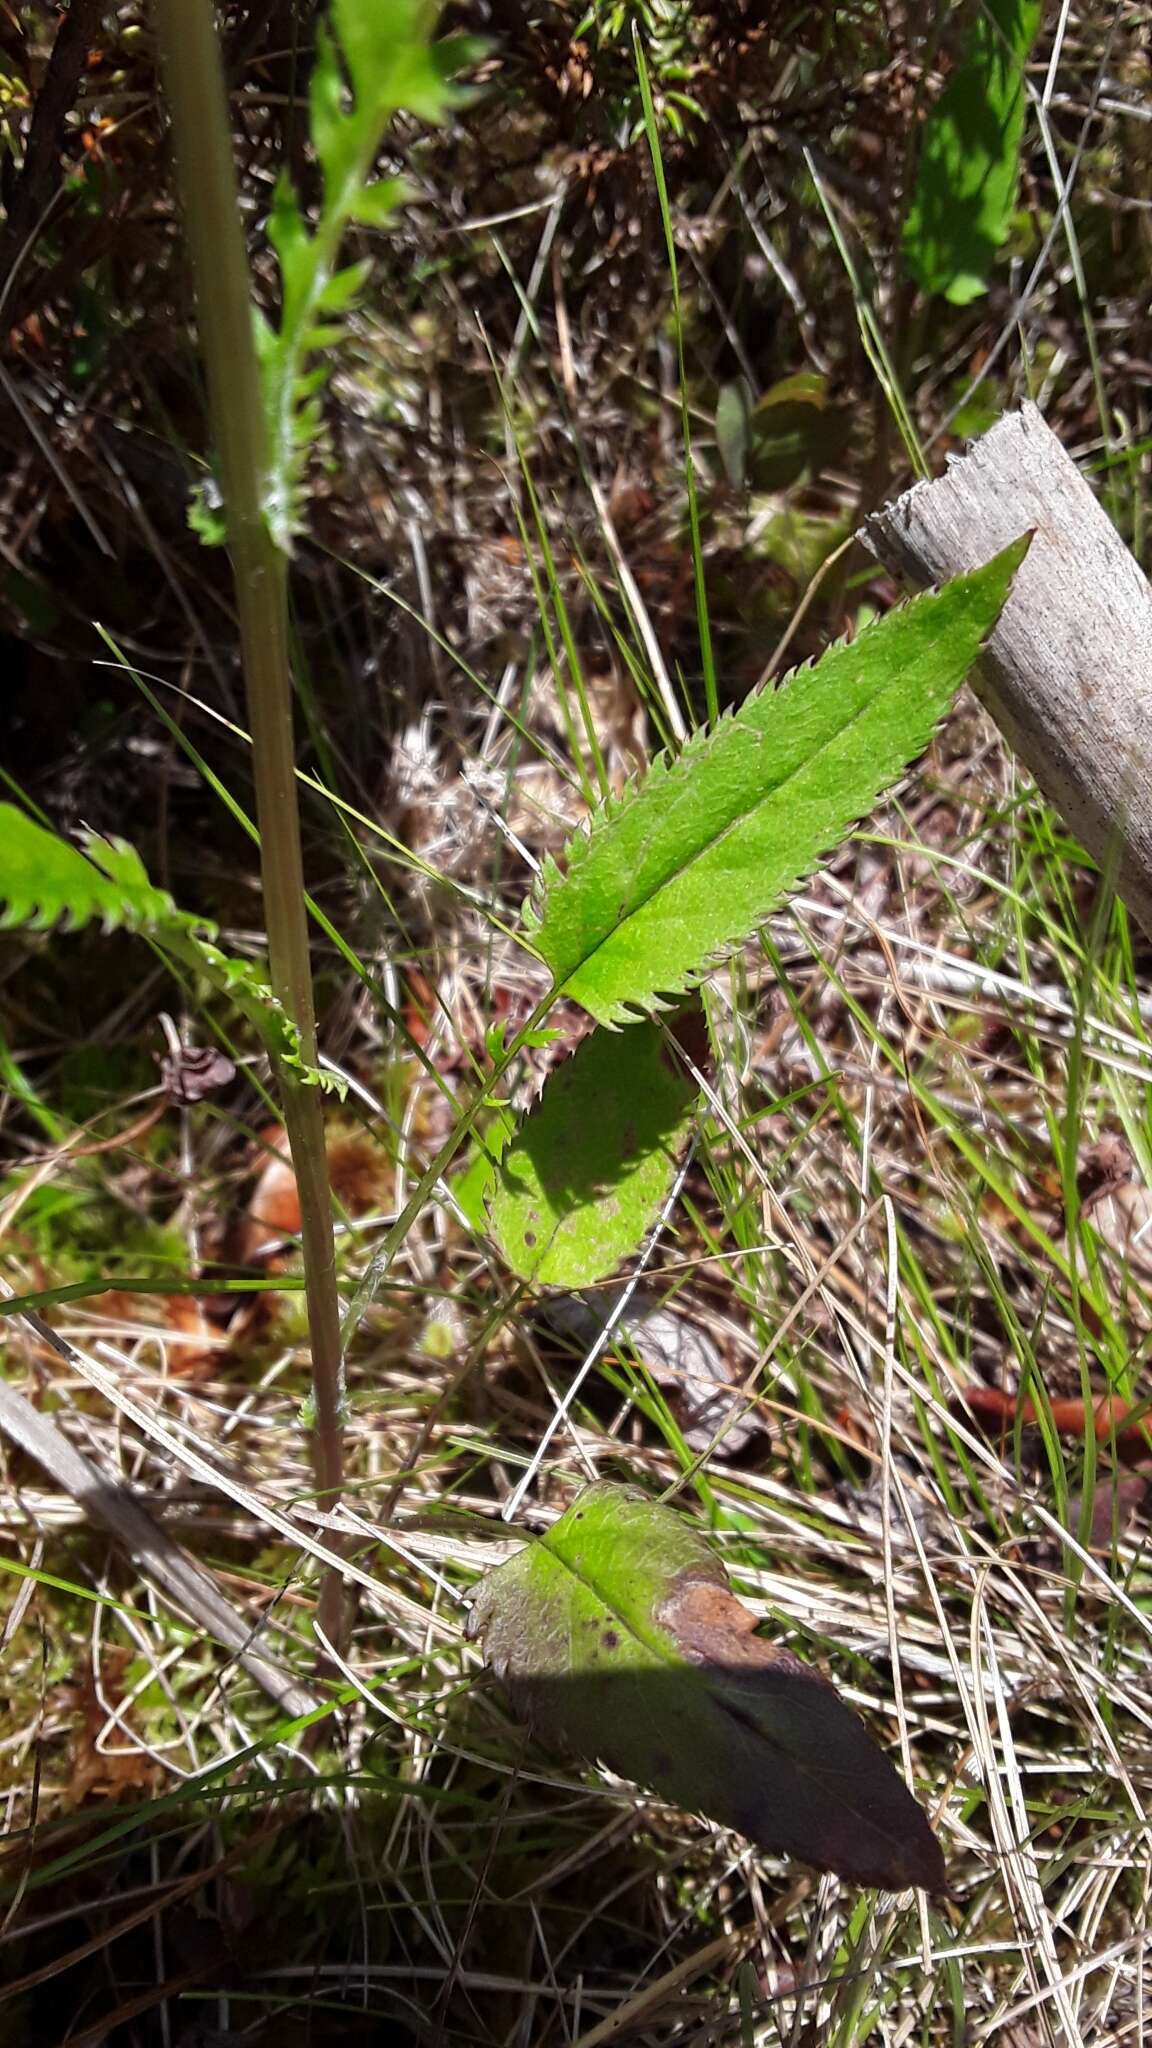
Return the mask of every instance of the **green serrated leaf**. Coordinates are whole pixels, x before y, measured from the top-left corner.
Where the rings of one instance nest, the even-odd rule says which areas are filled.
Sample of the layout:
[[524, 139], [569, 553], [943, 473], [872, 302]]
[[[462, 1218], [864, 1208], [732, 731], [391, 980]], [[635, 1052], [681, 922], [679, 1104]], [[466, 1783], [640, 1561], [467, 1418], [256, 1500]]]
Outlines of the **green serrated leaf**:
[[1026, 537], [979, 570], [920, 597], [866, 629], [855, 642], [833, 646], [814, 667], [795, 673], [780, 689], [761, 691], [710, 731], [694, 736], [674, 762], [660, 757], [642, 781], [605, 805], [566, 849], [567, 870], [547, 862], [538, 894], [525, 908], [525, 934], [553, 973], [555, 991], [577, 999], [600, 1023], [625, 1023], [664, 994], [693, 987], [724, 948], [742, 940], [835, 845], [927, 742], [995, 623], [1027, 544]]
[[91, 831], [83, 833], [84, 852], [91, 861], [100, 868], [121, 894], [123, 902], [142, 907], [141, 924], [145, 927], [211, 930], [205, 921], [179, 910], [168, 893], [152, 885], [139, 854], [128, 842], [103, 837]]
[[305, 1082], [342, 1094], [346, 1083], [303, 1060], [298, 1033], [257, 967], [252, 962], [227, 955], [214, 943], [215, 927], [208, 921], [178, 908], [168, 893], [152, 884], [137, 852], [127, 843], [87, 832], [83, 851], [38, 824], [15, 806], [0, 802], [0, 927], [44, 930], [58, 925], [71, 932], [98, 920], [106, 930], [125, 929], [147, 936], [159, 949], [209, 981], [246, 1016], [272, 1059], [289, 1066]]
[[601, 1483], [586, 1489], [544, 1537], [490, 1574], [479, 1589], [470, 1624], [517, 1709], [543, 1740], [606, 1764], [687, 1810], [699, 1811], [765, 1847], [862, 1884], [944, 1890], [944, 1859], [926, 1816], [852, 1710], [814, 1668], [754, 1634], [755, 1618], [729, 1590], [726, 1571], [689, 1521], [627, 1489]]
[[274, 1065], [290, 1068], [298, 1080], [343, 1098], [347, 1091], [347, 1081], [303, 1059], [298, 1030], [255, 962], [228, 955], [196, 931], [177, 937], [168, 935], [168, 949], [201, 974], [247, 1019]]
[[[584, 1286], [614, 1270], [641, 1242], [666, 1192], [699, 1090], [670, 1045], [667, 1030], [647, 1020], [625, 1035], [594, 1032], [549, 1076], [540, 1098], [499, 1163], [499, 1183], [490, 1205], [489, 1224], [510, 1266], [520, 1276], [546, 1285]], [[698, 1027], [699, 1004], [688, 1012]]]
[[1025, 113], [1024, 71], [1038, 32], [1043, 10], [1038, 0], [984, 0], [974, 11], [955, 71], [925, 124], [916, 183], [904, 233], [904, 251], [909, 272], [925, 291], [941, 293], [955, 304], [966, 304], [986, 290], [989, 269], [1011, 226], [1018, 175], [1018, 160]]

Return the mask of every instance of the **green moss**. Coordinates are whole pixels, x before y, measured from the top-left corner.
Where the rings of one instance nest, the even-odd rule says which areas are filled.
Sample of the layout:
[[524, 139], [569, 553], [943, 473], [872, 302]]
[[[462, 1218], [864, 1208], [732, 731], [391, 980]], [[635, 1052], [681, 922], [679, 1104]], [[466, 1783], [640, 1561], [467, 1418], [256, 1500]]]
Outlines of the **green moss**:
[[[101, 1181], [94, 1161], [91, 1171], [80, 1165], [67, 1179], [37, 1187], [20, 1210], [20, 1223], [25, 1243], [30, 1243], [57, 1285], [98, 1275], [113, 1282], [122, 1277], [157, 1278], [183, 1273], [187, 1267], [187, 1246], [182, 1233], [133, 1210]], [[20, 1176], [10, 1176], [8, 1190], [20, 1184]]]

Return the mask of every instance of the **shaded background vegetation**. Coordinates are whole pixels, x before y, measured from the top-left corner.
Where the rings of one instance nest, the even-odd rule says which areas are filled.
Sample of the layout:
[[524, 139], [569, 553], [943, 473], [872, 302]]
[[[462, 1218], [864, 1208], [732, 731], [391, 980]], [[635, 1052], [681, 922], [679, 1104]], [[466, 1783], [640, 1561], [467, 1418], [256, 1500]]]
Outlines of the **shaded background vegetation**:
[[[489, 38], [474, 98], [435, 132], [401, 122], [388, 145], [416, 193], [387, 234], [361, 234], [372, 286], [333, 367], [312, 512], [293, 576], [302, 763], [447, 875], [517, 895], [559, 827], [561, 793], [505, 803], [518, 763], [485, 764], [494, 700], [564, 750], [534, 574], [518, 513], [538, 494], [606, 746], [617, 773], [651, 751], [625, 654], [641, 607], [690, 702], [702, 705], [669, 275], [632, 50], [637, 22], [653, 78], [680, 266], [695, 454], [722, 700], [808, 656], [895, 591], [860, 555], [847, 551], [808, 589], [865, 511], [908, 479], [909, 463], [865, 338], [872, 315], [932, 464], [1027, 392], [1100, 478], [1121, 529], [1144, 562], [1152, 346], [1148, 8], [1050, 8], [1029, 77], [1046, 95], [1051, 154], [1031, 119], [1018, 208], [986, 294], [962, 308], [917, 293], [901, 254], [921, 126], [948, 77], [970, 9], [880, 1], [576, 8], [493, 0], [442, 19]], [[244, 1778], [186, 1815], [148, 1803], [168, 1787], [163, 1757], [132, 1746], [119, 1767], [93, 1744], [109, 1702], [199, 1763], [270, 1730], [270, 1708], [231, 1723], [219, 1673], [204, 1644], [182, 1644], [177, 1704], [77, 1600], [37, 1593], [38, 1630], [10, 1657], [8, 1767], [13, 1829], [43, 1814], [78, 1860], [14, 1922], [12, 1975], [36, 1978], [14, 2008], [14, 2042], [539, 2041], [577, 2038], [644, 1972], [702, 1950], [748, 1887], [776, 1976], [723, 1957], [727, 2003], [658, 2004], [636, 2037], [744, 2041], [741, 2004], [786, 1997], [834, 1959], [852, 1904], [809, 1920], [814, 1888], [794, 1875], [776, 1898], [708, 1838], [660, 1820], [639, 1833], [629, 1801], [601, 1801], [575, 1778], [508, 1777], [523, 1740], [485, 1705], [461, 1704], [459, 1666], [401, 1634], [379, 1668], [405, 1701], [403, 1749], [390, 1722]], [[176, 725], [251, 813], [228, 566], [188, 522], [205, 487], [204, 399], [146, 13], [76, 1], [59, 29], [47, 6], [9, 7], [1, 22], [4, 361], [0, 365], [0, 764], [53, 822], [131, 838], [178, 900], [258, 945], [259, 894], [250, 842], [128, 670], [146, 677]], [[476, 1383], [498, 1289], [480, 1256], [434, 1230], [375, 1331], [381, 1349], [354, 1380], [358, 1501], [402, 1497], [427, 1576], [483, 1562], [475, 1528], [537, 1436], [543, 1398], [534, 1351], [501, 1341], [500, 1373]], [[317, 945], [324, 1048], [384, 1099], [370, 1143], [344, 1128], [342, 1199], [353, 1214], [377, 1209], [445, 1120], [442, 1103], [419, 1099], [387, 1033], [396, 1018], [455, 1082], [481, 998], [498, 1014], [524, 998], [465, 908], [308, 803], [305, 856], [315, 897], [356, 951], [376, 967], [378, 1004]], [[968, 704], [950, 725], [910, 806], [930, 847], [950, 847], [1012, 891], [1006, 919], [981, 890], [930, 884], [923, 850], [844, 870], [858, 899], [916, 904], [919, 931], [1068, 991], [1098, 902], [1057, 825], [1023, 791]], [[14, 1241], [28, 1286], [186, 1263], [194, 1246], [222, 1273], [249, 1264], [254, 1137], [269, 1116], [254, 1087], [188, 1134], [144, 1137], [117, 1155], [71, 1161], [26, 1201]], [[99, 1138], [154, 1083], [158, 1011], [182, 1000], [130, 942], [4, 943], [5, 1137], [16, 1191], [48, 1141]], [[791, 1528], [792, 1590], [766, 1570], [761, 1590], [785, 1624], [852, 1643], [844, 1664], [864, 1696], [890, 1688], [879, 1634], [878, 1514], [849, 1415], [829, 1438], [808, 1425], [844, 1396], [828, 1361], [835, 1318], [814, 1314], [815, 1346], [785, 1403], [784, 1490], [763, 1512]], [[926, 1297], [974, 1371], [1025, 1350], [1059, 1287], [1010, 1211], [924, 1137], [898, 1067], [874, 1135], [906, 1207]], [[821, 1259], [855, 1213], [844, 1200], [840, 1133], [879, 1042], [887, 992], [861, 997], [864, 1028], [811, 954], [773, 956], [794, 970], [800, 1022], [779, 990], [753, 1004], [747, 1127], [769, 1130], [783, 1179]], [[301, 116], [317, 9], [298, 0], [222, 8], [236, 142], [257, 290], [269, 290], [263, 230], [276, 169], [286, 160], [305, 198], [314, 174]], [[960, 1049], [980, 1054], [977, 1108], [990, 1150], [1057, 1235], [1063, 1183], [1052, 1127], [1070, 1102], [1070, 1147], [1097, 1116], [1057, 1069], [1051, 1043], [981, 1014]], [[190, 1426], [208, 1433], [242, 1408], [245, 1481], [293, 1497], [307, 1492], [290, 1304], [227, 1357], [223, 1316], [187, 1328], [206, 1351]], [[181, 1535], [262, 1599], [290, 1586], [299, 1561], [262, 1526], [141, 1454], [132, 1469]], [[1042, 1756], [1088, 1753], [1090, 1724], [1015, 1583], [1006, 1597], [1021, 1740]], [[710, 1317], [731, 1311], [709, 1259], [721, 1194], [737, 1243], [758, 1245], [760, 1194], [717, 1172], [690, 1182], [698, 1301]], [[939, 1783], [957, 1768], [959, 1715], [922, 1612], [907, 1622], [924, 1704], [917, 1756]], [[1113, 1826], [1100, 1775], [1041, 1809], [1061, 1881]], [[127, 1592], [103, 1545], [66, 1517], [36, 1568]], [[1047, 1359], [1054, 1385], [1078, 1391], [1086, 1350], [1075, 1287]], [[1086, 1942], [1132, 1941], [1144, 1904], [1139, 1877], [1119, 1879]], [[635, 1383], [616, 1366], [587, 1397], [610, 1464]], [[968, 1470], [951, 1503], [1024, 1543], [1009, 1499]], [[974, 1989], [924, 1999], [913, 2038], [958, 2039]], [[194, 1875], [198, 1889], [109, 1942], [107, 1901], [126, 1919], [156, 1885]], [[778, 1278], [736, 1308], [762, 1341], [786, 1293]], [[590, 1976], [599, 2000], [572, 2019], [538, 1988]], [[1101, 947], [1125, 1006], [1139, 958], [1127, 933]], [[1003, 1902], [972, 1910], [970, 1944], [1015, 1938]], [[805, 1095], [832, 1062], [850, 1097], [809, 1118]], [[649, 1393], [628, 1459], [653, 1460], [662, 1443]], [[1140, 1681], [1130, 1646], [1094, 1645], [1119, 1687]], [[28, 1461], [9, 1459], [12, 1543]], [[123, 1837], [100, 1844], [121, 1800], [140, 1809]], [[1022, 1475], [1048, 1475], [1035, 1439], [1016, 1445]], [[731, 1471], [759, 1470], [767, 1438], [732, 1452]], [[861, 1607], [837, 1584], [847, 1530]], [[15, 1364], [53, 1402], [41, 1359]]]
[[[365, 589], [357, 570], [380, 578], [488, 674], [532, 633], [536, 610], [510, 503], [516, 471], [494, 365], [572, 578], [578, 550], [603, 590], [615, 580], [585, 477], [596, 478], [674, 669], [698, 670], [664, 257], [626, 9], [449, 8], [444, 20], [491, 37], [475, 105], [443, 134], [400, 128], [393, 153], [419, 194], [394, 230], [361, 238], [375, 265], [372, 299], [336, 368], [312, 543], [302, 551], [294, 590], [307, 677], [352, 787], [370, 795], [396, 735], [431, 698], [427, 635]], [[974, 391], [1053, 217], [1057, 194], [1042, 150], [1029, 153], [1013, 243], [988, 296], [963, 309], [919, 302], [905, 279], [899, 246], [920, 123], [970, 10], [909, 5], [795, 6], [639, 9], [660, 101], [688, 318], [690, 395], [705, 486], [710, 591], [728, 695], [755, 681], [820, 556], [902, 475], [903, 454], [860, 334], [860, 303], [815, 196], [805, 150], [835, 204], [921, 435], [938, 457], [1032, 383], [1074, 447], [1112, 428], [1096, 416], [1082, 297], [1061, 249], [1023, 312], [1023, 327]], [[157, 744], [154, 718], [124, 677], [91, 671], [96, 618], [134, 661], [231, 714], [237, 706], [225, 565], [198, 547], [187, 512], [205, 458], [203, 397], [146, 18], [88, 8], [90, 34], [73, 106], [55, 129], [66, 159], [45, 219], [43, 186], [4, 283], [9, 349], [0, 416], [5, 480], [6, 759], [57, 816], [121, 824], [141, 778], [124, 772], [133, 744]], [[1049, 115], [1064, 166], [1076, 165], [1073, 217], [1108, 403], [1138, 439], [1149, 369], [1149, 125], [1135, 114], [1147, 76], [1143, 9], [1077, 10]], [[287, 159], [306, 197], [310, 178], [302, 117], [314, 6], [225, 8], [238, 156], [258, 278], [264, 220], [276, 168]], [[729, 483], [713, 431], [720, 392], [742, 377], [753, 401], [803, 375], [758, 431], [745, 489]], [[51, 72], [52, 14], [34, 12], [23, 36], [8, 30], [8, 120]], [[801, 651], [844, 619], [843, 579], [813, 607]], [[612, 665], [604, 628], [587, 619], [590, 652]], [[6, 169], [13, 217], [31, 167]], [[192, 891], [206, 886], [195, 859], [172, 879]], [[165, 792], [180, 801], [175, 759]]]

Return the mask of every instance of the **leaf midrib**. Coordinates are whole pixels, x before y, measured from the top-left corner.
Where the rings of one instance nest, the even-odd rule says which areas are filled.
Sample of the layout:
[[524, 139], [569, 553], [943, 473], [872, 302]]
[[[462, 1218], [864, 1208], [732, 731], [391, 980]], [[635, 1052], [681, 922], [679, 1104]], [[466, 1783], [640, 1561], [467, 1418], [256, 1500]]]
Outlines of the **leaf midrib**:
[[[818, 759], [818, 755], [797, 764], [790, 773], [747, 805], [705, 843], [694, 850], [671, 873], [665, 873], [646, 895], [637, 900], [606, 936], [601, 938], [568, 969], [561, 986], [566, 986], [577, 973], [607, 947], [617, 934], [698, 862], [720, 845], [765, 803], [779, 796]], [[825, 743], [820, 752], [843, 737], [891, 688], [890, 683], [854, 711]]]
[[642, 1647], [655, 1650], [663, 1662], [674, 1668], [689, 1670], [693, 1668], [686, 1659], [679, 1657], [662, 1641], [650, 1642], [646, 1635], [642, 1634], [595, 1582], [577, 1569], [575, 1565], [552, 1546], [549, 1530], [541, 1540], [548, 1555], [601, 1604]]

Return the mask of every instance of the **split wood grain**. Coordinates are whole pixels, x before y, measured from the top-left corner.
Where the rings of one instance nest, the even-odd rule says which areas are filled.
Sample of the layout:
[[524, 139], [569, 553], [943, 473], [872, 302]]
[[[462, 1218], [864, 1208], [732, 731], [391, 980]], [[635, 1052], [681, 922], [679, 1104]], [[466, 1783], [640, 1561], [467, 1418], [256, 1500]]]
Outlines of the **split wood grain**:
[[1034, 533], [1032, 545], [972, 683], [1010, 743], [1082, 845], [1108, 875], [1147, 933], [1152, 934], [1152, 587], [1087, 483], [1035, 406], [1028, 402], [1016, 413], [1005, 416], [937, 479], [918, 484], [868, 519], [859, 537], [887, 568], [919, 584], [938, 584], [980, 565], [1026, 530]]

